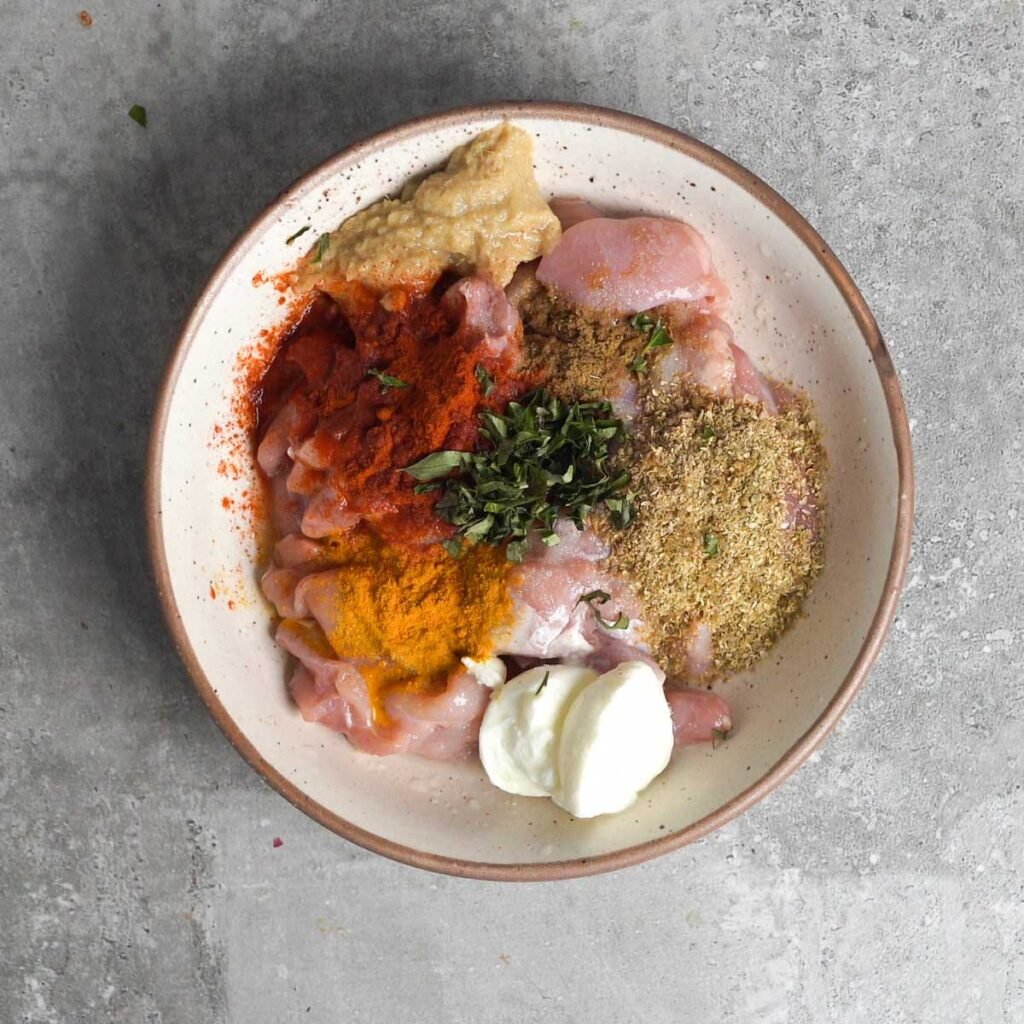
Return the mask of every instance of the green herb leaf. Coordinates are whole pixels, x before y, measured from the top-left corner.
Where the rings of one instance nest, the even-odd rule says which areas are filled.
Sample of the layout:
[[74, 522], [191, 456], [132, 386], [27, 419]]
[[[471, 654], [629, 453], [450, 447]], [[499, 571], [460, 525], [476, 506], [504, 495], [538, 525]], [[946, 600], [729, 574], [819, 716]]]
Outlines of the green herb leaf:
[[310, 259], [310, 264], [320, 264], [328, 249], [330, 240], [330, 232], [326, 232], [320, 235], [314, 248], [313, 253]]
[[612, 498], [606, 499], [605, 504], [609, 511], [612, 524], [621, 529], [627, 527], [632, 522], [635, 515], [635, 497], [631, 491], [620, 498]]
[[386, 393], [390, 389], [402, 389], [410, 387], [408, 383], [374, 368], [367, 369], [367, 376], [376, 378], [380, 383], [382, 392]]
[[720, 551], [719, 542], [717, 537], [714, 533], [706, 532], [703, 537], [703, 548], [704, 554], [708, 557], [715, 557], [719, 555]]
[[535, 692], [535, 696], [539, 696], [541, 692], [545, 687], [549, 680], [550, 672], [546, 671], [544, 676]]
[[458, 559], [465, 553], [461, 542], [457, 539], [447, 539], [441, 542], [442, 548], [452, 557]]
[[522, 563], [525, 557], [527, 546], [527, 540], [517, 540], [509, 543], [506, 549], [506, 558], [509, 562], [516, 563]]
[[430, 481], [445, 475], [454, 469], [461, 468], [472, 457], [467, 453], [459, 451], [438, 451], [430, 454], [410, 466], [404, 467], [402, 471], [421, 481]]
[[285, 244], [290, 245], [298, 238], [300, 237], [311, 229], [311, 225], [306, 225], [287, 238]]
[[441, 483], [436, 481], [435, 482], [425, 483], [421, 483], [414, 485], [413, 490], [414, 494], [423, 494], [438, 490], [441, 488]]
[[668, 332], [662, 323], [659, 320], [649, 337], [644, 349], [645, 352], [653, 351], [672, 344], [672, 339]]
[[481, 388], [482, 395], [487, 398], [492, 392], [496, 386], [494, 378], [481, 364], [477, 364], [475, 368], [475, 376]]
[[623, 525], [633, 518], [633, 497], [626, 492], [632, 477], [612, 464], [613, 446], [625, 437], [625, 428], [607, 402], [567, 403], [541, 389], [507, 405], [504, 414], [487, 411], [480, 414], [479, 452], [473, 453], [437, 453], [406, 469], [419, 480], [433, 480], [456, 471], [443, 485], [445, 491], [435, 507], [437, 514], [458, 529], [459, 534], [493, 545], [507, 543], [506, 554], [511, 562], [524, 559], [530, 535], [537, 530], [546, 545], [559, 542], [553, 526], [560, 515], [570, 518], [581, 530], [591, 510], [604, 505], [614, 523]]
[[627, 366], [628, 371], [635, 375], [646, 374], [649, 370], [648, 353], [672, 344], [672, 338], [660, 319], [655, 321], [645, 314], [639, 314], [630, 320], [630, 324], [636, 329], [644, 331], [647, 335], [645, 342], [637, 356]]
[[128, 113], [129, 117], [143, 128], [147, 127], [148, 121], [146, 108], [138, 104], [134, 104], [130, 109]]
[[611, 595], [603, 590], [595, 590], [579, 596], [576, 603], [588, 603], [592, 609], [599, 624], [609, 630], [622, 630], [629, 627], [630, 621], [624, 613], [620, 612], [615, 620], [605, 619], [594, 605], [602, 606], [611, 600]]
[[461, 532], [464, 537], [471, 539], [479, 539], [487, 535], [493, 525], [494, 519], [494, 515], [488, 515], [472, 524], [463, 528]]
[[708, 423], [704, 423], [700, 435], [702, 441], [708, 443], [713, 440], [717, 439], [717, 434], [713, 427]]

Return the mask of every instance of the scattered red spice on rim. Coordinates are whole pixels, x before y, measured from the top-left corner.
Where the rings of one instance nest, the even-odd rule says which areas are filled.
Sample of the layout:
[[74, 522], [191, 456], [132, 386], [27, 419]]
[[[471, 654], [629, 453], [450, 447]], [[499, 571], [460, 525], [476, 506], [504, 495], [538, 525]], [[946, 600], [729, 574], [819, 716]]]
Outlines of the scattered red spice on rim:
[[81, 25], [86, 28], [92, 27], [93, 23], [93, 19], [89, 12], [85, 10], [81, 10], [78, 15], [78, 19]]

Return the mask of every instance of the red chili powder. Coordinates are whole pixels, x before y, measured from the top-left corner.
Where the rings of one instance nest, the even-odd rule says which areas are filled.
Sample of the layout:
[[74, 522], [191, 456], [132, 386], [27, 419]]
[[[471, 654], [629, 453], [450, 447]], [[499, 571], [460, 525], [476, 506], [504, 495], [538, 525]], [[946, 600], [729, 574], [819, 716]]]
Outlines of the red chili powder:
[[[495, 352], [480, 345], [477, 331], [466, 328], [461, 315], [442, 299], [441, 286], [428, 293], [388, 293], [386, 303], [346, 302], [345, 310], [325, 295], [318, 296], [294, 328], [260, 383], [257, 420], [261, 426], [270, 422], [286, 401], [298, 404], [307, 423], [310, 452], [318, 466], [327, 467], [315, 487], [329, 486], [344, 497], [348, 511], [369, 518], [384, 538], [411, 542], [450, 535], [451, 529], [432, 513], [438, 493], [415, 494], [415, 481], [401, 470], [437, 449], [472, 450], [477, 440], [479, 411], [499, 408], [528, 389], [530, 382], [516, 373], [522, 351], [514, 341]], [[477, 368], [495, 381], [490, 395], [483, 395]]]

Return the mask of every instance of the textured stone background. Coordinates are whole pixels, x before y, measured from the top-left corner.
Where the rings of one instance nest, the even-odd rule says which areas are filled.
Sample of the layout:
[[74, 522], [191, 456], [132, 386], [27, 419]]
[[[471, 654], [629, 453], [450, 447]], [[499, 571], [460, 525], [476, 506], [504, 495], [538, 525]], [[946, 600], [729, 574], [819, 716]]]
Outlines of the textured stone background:
[[[1004, 1022], [1024, 1020], [1024, 697], [1021, 690], [1024, 194], [1022, 6], [1017, 2], [552, 2], [425, 3], [84, 0], [96, 21], [86, 30], [65, 0], [0, 0], [0, 980], [0, 1022], [509, 1022]], [[802, 209], [852, 270], [888, 337], [910, 405], [917, 456], [919, 515], [907, 595], [894, 633], [861, 698], [819, 756], [767, 802], [698, 846], [621, 874], [553, 886], [513, 887], [436, 878], [365, 854], [314, 825], [258, 781], [208, 719], [170, 645], [149, 583], [140, 508], [146, 426], [161, 368], [192, 299], [234, 234], [300, 173], [363, 133], [457, 103], [520, 97], [583, 100], [645, 114], [699, 136], [752, 168]], [[136, 101], [150, 110], [146, 132], [125, 116]]]

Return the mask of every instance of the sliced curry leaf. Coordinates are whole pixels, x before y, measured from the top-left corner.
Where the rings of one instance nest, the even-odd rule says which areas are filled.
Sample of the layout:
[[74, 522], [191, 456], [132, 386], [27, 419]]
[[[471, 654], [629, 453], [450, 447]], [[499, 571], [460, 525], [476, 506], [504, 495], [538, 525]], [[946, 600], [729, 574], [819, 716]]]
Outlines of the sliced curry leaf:
[[325, 232], [319, 236], [310, 259], [310, 264], [320, 264], [328, 249], [330, 241], [330, 232]]
[[475, 376], [480, 386], [482, 395], [487, 398], [492, 392], [496, 386], [494, 377], [490, 374], [484, 366], [477, 364], [475, 368]]
[[459, 558], [464, 554], [462, 543], [457, 539], [447, 539], [441, 542], [441, 546], [448, 554], [454, 558]]
[[382, 392], [386, 392], [392, 389], [404, 389], [409, 387], [408, 383], [398, 378], [373, 368], [367, 368], [367, 376], [376, 378], [380, 384]]
[[412, 476], [419, 481], [430, 481], [443, 476], [455, 469], [463, 467], [472, 457], [467, 453], [459, 451], [440, 451], [429, 454], [412, 465], [405, 467], [402, 471]]

